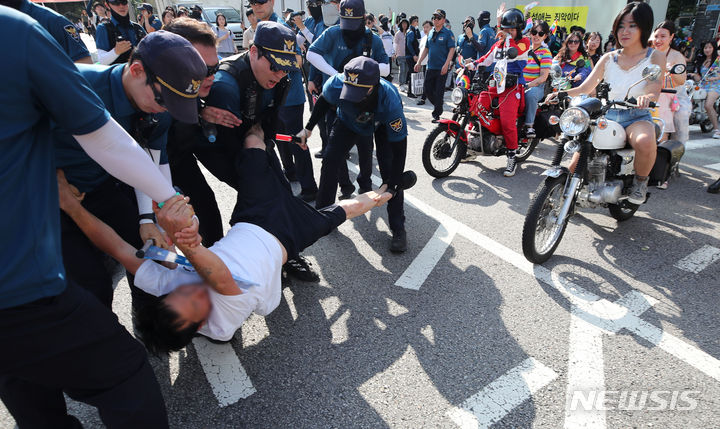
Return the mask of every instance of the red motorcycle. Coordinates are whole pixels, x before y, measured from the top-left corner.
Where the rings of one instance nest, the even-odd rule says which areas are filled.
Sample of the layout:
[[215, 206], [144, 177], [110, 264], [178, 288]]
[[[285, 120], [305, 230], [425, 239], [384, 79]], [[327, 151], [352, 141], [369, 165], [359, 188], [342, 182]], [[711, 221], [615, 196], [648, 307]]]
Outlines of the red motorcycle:
[[[495, 80], [490, 80], [489, 88], [485, 89], [480, 73], [476, 72], [471, 79], [470, 89], [460, 85], [453, 89], [451, 100], [456, 106], [453, 110], [453, 120], [441, 119], [436, 127], [427, 137], [423, 147], [422, 159], [425, 170], [432, 176], [437, 178], [449, 176], [458, 166], [461, 161], [471, 160], [478, 156], [501, 156], [506, 154], [507, 150], [503, 140], [501, 122], [498, 108], [506, 93], [497, 94], [494, 87]], [[558, 135], [560, 130], [547, 122], [548, 115], [541, 111], [547, 108], [543, 107], [536, 117], [534, 126], [536, 133], [535, 138], [526, 138], [522, 120], [518, 122], [518, 146], [516, 157], [518, 163], [526, 160], [532, 153], [540, 140]], [[524, 91], [518, 91], [522, 98], [517, 116], [524, 116]], [[509, 48], [507, 58], [514, 58], [512, 50], [517, 54], [516, 48]], [[463, 69], [457, 81], [462, 81], [462, 76], [468, 74], [468, 69]]]

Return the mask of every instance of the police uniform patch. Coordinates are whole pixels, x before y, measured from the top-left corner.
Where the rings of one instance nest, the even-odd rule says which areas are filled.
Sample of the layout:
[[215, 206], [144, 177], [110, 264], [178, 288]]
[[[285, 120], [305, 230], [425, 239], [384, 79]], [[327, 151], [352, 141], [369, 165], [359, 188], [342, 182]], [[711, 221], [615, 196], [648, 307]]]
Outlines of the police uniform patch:
[[389, 124], [391, 128], [394, 132], [399, 132], [401, 131], [403, 127], [403, 123], [402, 118], [399, 118], [395, 120], [390, 122]]
[[63, 27], [64, 29], [75, 41], [80, 42], [81, 40], [80, 36], [75, 26], [71, 24], [69, 24]]

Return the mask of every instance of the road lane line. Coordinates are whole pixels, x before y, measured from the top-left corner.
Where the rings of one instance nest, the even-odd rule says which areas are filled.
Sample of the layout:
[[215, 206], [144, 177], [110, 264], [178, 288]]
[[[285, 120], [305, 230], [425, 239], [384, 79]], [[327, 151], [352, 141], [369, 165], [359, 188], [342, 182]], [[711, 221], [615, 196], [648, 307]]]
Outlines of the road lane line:
[[528, 358], [519, 365], [510, 370], [500, 377], [469, 398], [458, 407], [454, 407], [447, 411], [447, 416], [462, 428], [485, 428], [500, 420], [518, 406], [530, 398], [536, 392], [544, 387], [558, 377], [557, 373], [533, 358]]
[[202, 338], [194, 338], [193, 343], [203, 370], [221, 408], [235, 403], [241, 399], [245, 399], [256, 392], [247, 374], [230, 343], [220, 344], [214, 344]]
[[677, 262], [674, 266], [682, 270], [697, 274], [715, 261], [720, 260], [720, 249], [707, 245], [706, 245]]
[[418, 291], [436, 265], [442, 258], [453, 239], [456, 232], [452, 229], [448, 230], [444, 225], [440, 224], [434, 234], [410, 265], [396, 282], [395, 285], [405, 288]]
[[568, 429], [583, 428], [589, 429], [593, 428], [604, 429], [606, 425], [606, 418], [605, 411], [594, 406], [586, 409], [581, 406], [575, 406], [574, 401], [580, 391], [586, 396], [605, 391], [603, 339], [604, 331], [597, 326], [585, 320], [577, 306], [573, 306], [571, 311], [570, 322], [569, 355], [568, 365], [565, 416], [564, 427]]
[[692, 140], [685, 143], [686, 150], [696, 150], [700, 149], [716, 147], [720, 146], [720, 140], [716, 139], [709, 139], [705, 138], [707, 139], [702, 139]]
[[[520, 254], [434, 208], [408, 193], [404, 194], [405, 201], [427, 216], [431, 217], [450, 230], [454, 229], [459, 234], [473, 242], [481, 248], [502, 259], [534, 278], [554, 288], [566, 298], [570, 304], [574, 304], [584, 308], [594, 301], [598, 301], [599, 297], [567, 279], [540, 265], [535, 265], [528, 261]], [[627, 314], [619, 320], [607, 320], [594, 316], [591, 322], [604, 329], [617, 330], [621, 328], [626, 328], [670, 354], [677, 357], [708, 376], [720, 381], [720, 361], [681, 339], [673, 336], [631, 314]], [[349, 169], [357, 173], [359, 170], [355, 164], [348, 162]], [[380, 186], [381, 178], [372, 175], [373, 182]], [[608, 303], [617, 308], [623, 309], [614, 303]], [[625, 313], [631, 313], [626, 308]]]
[[714, 163], [716, 164], [712, 164], [706, 165], [703, 167], [716, 170], [720, 170], [720, 163]]

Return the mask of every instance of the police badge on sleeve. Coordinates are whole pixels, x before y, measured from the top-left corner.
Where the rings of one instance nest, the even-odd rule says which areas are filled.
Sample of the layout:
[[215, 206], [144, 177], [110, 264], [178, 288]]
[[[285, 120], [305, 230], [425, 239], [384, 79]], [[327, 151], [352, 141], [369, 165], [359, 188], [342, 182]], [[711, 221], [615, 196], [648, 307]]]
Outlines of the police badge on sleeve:
[[399, 132], [401, 131], [403, 127], [403, 123], [402, 118], [398, 118], [398, 119], [391, 121], [389, 125], [394, 132]]
[[75, 40], [80, 43], [81, 39], [76, 27], [72, 24], [68, 24], [63, 27], [66, 32]]

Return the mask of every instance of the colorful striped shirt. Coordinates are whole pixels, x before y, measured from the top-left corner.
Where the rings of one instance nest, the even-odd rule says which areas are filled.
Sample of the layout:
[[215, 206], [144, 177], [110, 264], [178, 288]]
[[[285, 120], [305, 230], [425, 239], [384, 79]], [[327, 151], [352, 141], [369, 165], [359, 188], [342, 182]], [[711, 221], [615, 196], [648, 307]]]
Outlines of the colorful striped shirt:
[[543, 45], [534, 51], [541, 64], [539, 66], [531, 55], [529, 55], [526, 67], [523, 70], [524, 77], [527, 83], [531, 82], [539, 77], [541, 72], [541, 68], [549, 70], [552, 63], [552, 55], [546, 45]]

